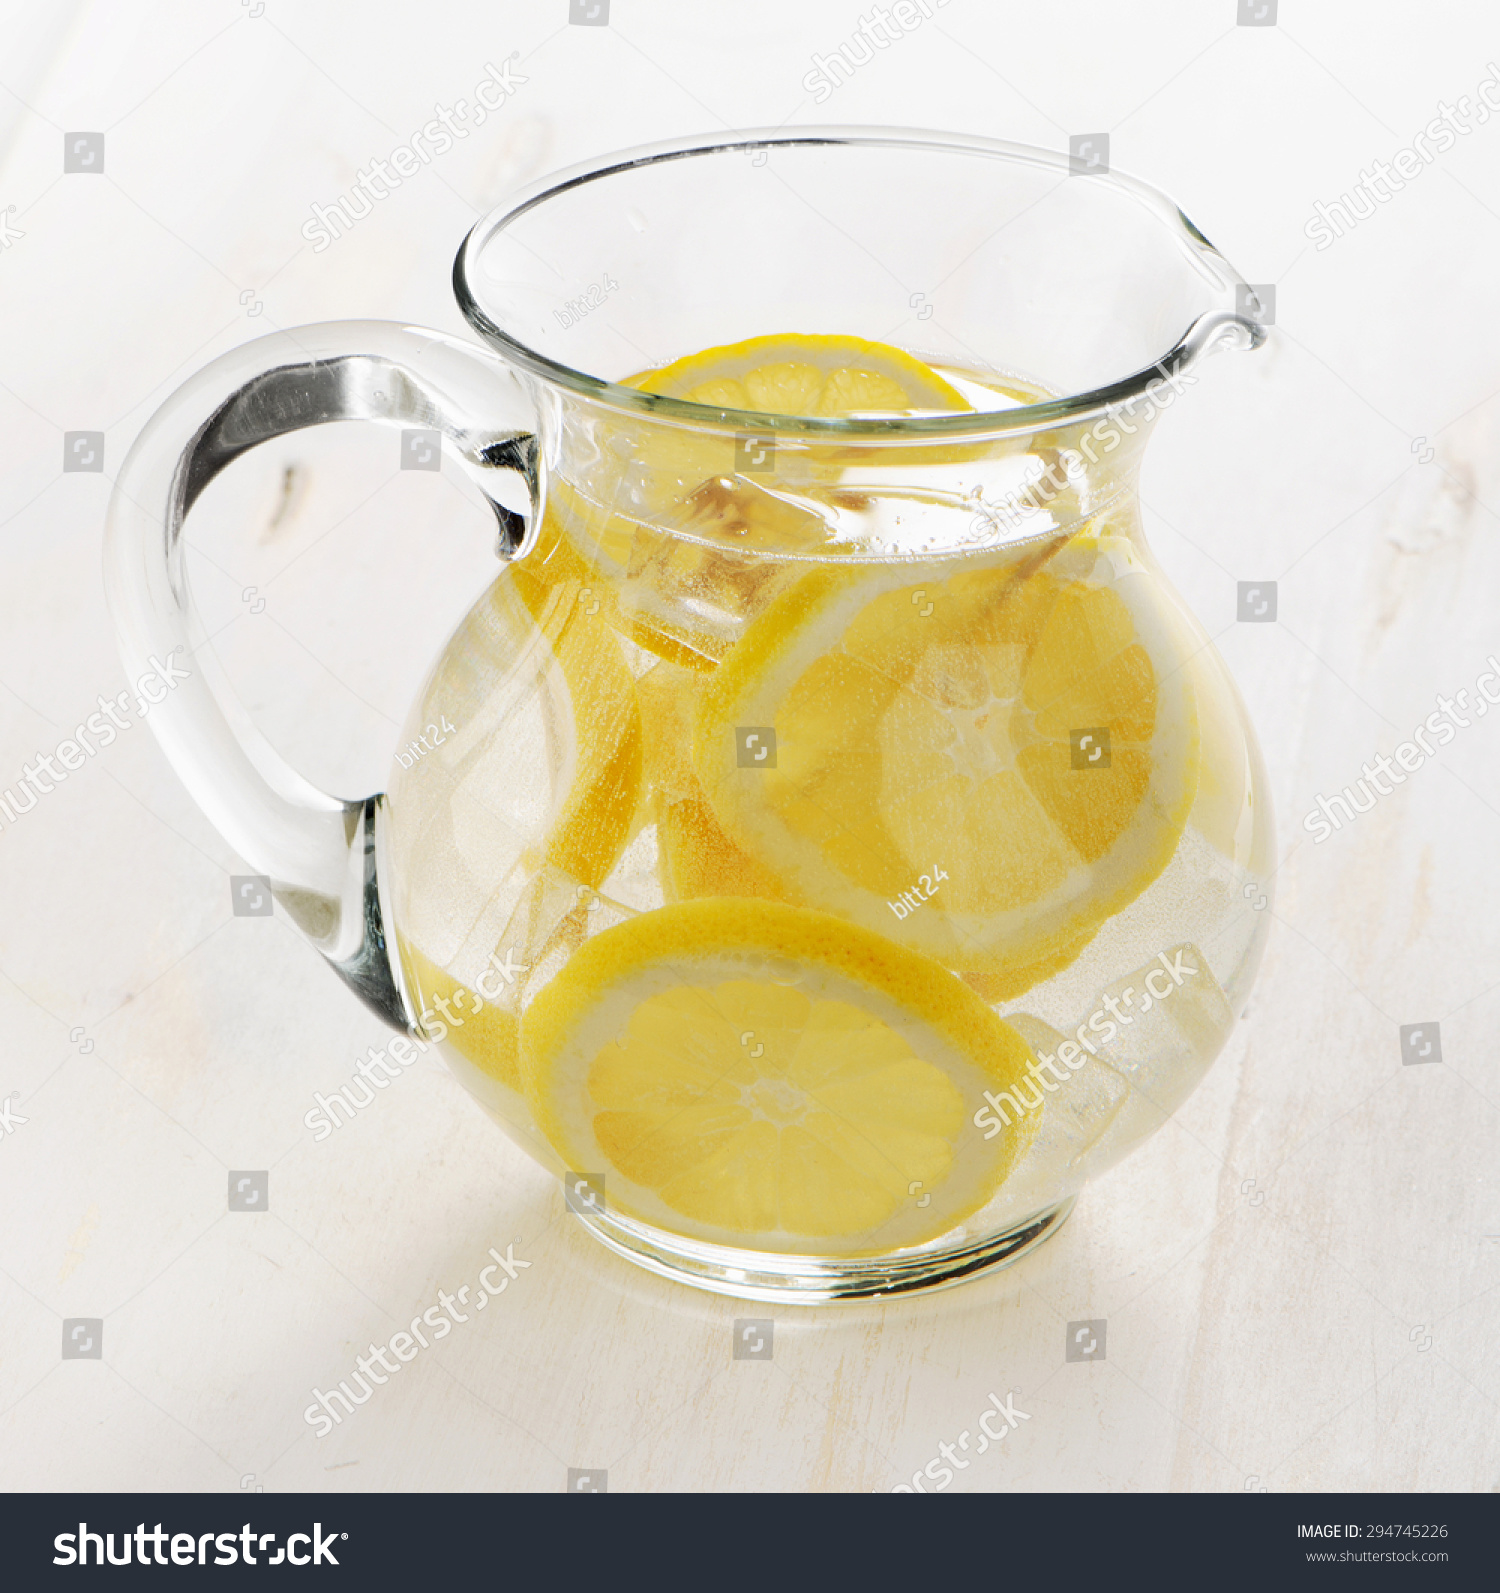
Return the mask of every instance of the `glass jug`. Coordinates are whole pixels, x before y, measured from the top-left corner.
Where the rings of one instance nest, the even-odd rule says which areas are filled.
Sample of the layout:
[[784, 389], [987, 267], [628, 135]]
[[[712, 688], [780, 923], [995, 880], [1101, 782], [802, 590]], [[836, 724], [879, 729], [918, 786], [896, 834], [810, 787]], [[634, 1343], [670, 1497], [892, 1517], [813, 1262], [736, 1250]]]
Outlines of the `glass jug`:
[[[454, 290], [483, 347], [393, 323], [329, 323], [265, 337], [213, 362], [148, 423], [120, 474], [105, 545], [112, 607], [129, 673], [180, 647], [196, 662], [151, 721], [192, 794], [338, 972], [394, 1028], [398, 1063], [434, 1045], [503, 1131], [558, 1177], [565, 1202], [606, 1245], [665, 1276], [756, 1299], [813, 1301], [937, 1287], [1017, 1257], [1064, 1221], [1082, 1185], [1156, 1129], [1203, 1077], [1243, 1006], [1266, 936], [1272, 829], [1261, 759], [1233, 683], [1144, 544], [1135, 491], [1144, 443], [1205, 352], [1264, 340], [1254, 294], [1172, 203], [1144, 185], [1046, 151], [954, 135], [830, 127], [661, 144], [596, 161], [526, 190], [473, 229], [455, 261]], [[207, 482], [247, 448], [302, 427], [356, 417], [403, 428], [403, 446], [447, 451], [495, 507], [501, 565], [419, 693], [385, 794], [339, 801], [308, 785], [257, 732], [198, 642], [184, 568], [183, 520]]]

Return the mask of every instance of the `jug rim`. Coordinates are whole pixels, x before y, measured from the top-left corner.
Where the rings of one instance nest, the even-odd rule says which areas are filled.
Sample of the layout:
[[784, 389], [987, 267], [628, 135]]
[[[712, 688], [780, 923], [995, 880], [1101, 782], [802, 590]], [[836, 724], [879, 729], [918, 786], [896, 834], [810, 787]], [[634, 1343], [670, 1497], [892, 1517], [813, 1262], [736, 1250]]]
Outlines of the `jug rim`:
[[484, 310], [475, 287], [480, 256], [497, 234], [548, 199], [622, 170], [733, 150], [754, 150], [777, 145], [895, 147], [993, 156], [1070, 175], [1073, 169], [1070, 154], [1021, 143], [929, 129], [866, 125], [811, 125], [738, 130], [659, 141], [612, 152], [560, 169], [512, 193], [470, 229], [455, 256], [452, 278], [455, 297], [467, 322], [511, 363], [550, 383], [618, 410], [690, 427], [775, 432], [778, 436], [930, 442], [947, 438], [1017, 436], [1099, 418], [1127, 407], [1180, 376], [1217, 346], [1251, 351], [1265, 341], [1267, 323], [1247, 310], [1257, 301], [1252, 287], [1171, 198], [1153, 186], [1116, 169], [1086, 174], [1085, 181], [1110, 187], [1142, 205], [1175, 234], [1184, 258], [1222, 294], [1222, 307], [1200, 313], [1159, 360], [1110, 383], [1044, 401], [1001, 410], [885, 418], [826, 418], [732, 409], [644, 391], [588, 373], [549, 357], [504, 329]]

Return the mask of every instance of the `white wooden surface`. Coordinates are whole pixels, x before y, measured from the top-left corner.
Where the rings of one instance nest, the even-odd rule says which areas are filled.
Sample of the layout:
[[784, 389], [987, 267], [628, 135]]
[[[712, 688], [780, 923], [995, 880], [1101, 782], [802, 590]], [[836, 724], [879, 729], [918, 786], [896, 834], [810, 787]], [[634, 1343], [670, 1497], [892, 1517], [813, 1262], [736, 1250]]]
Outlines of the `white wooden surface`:
[[[1500, 1484], [1499, 718], [1477, 719], [1429, 766], [1328, 842], [1314, 846], [1299, 818], [1481, 673], [1500, 646], [1499, 116], [1466, 134], [1349, 236], [1318, 252], [1302, 232], [1308, 217], [1481, 81], [1500, 46], [1493, 6], [1283, 2], [1276, 28], [1235, 27], [1235, 0], [1005, 6], [954, 0], [817, 107], [800, 80], [856, 29], [860, 6], [616, 0], [608, 28], [568, 26], [566, 0], [435, 5], [101, 1], [0, 7], [0, 207], [14, 230], [0, 260], [0, 786], [124, 685], [102, 603], [98, 545], [109, 480], [144, 417], [189, 370], [269, 327], [373, 315], [462, 331], [447, 276], [462, 231], [510, 186], [590, 153], [685, 132], [809, 119], [944, 126], [1061, 147], [1069, 133], [1111, 131], [1114, 163], [1166, 188], [1251, 280], [1277, 284], [1277, 335], [1257, 357], [1218, 360], [1158, 430], [1144, 488], [1154, 546], [1221, 644], [1260, 728], [1281, 823], [1276, 929], [1246, 1021], [1204, 1086], [1157, 1138], [1088, 1192], [1064, 1232], [1024, 1264], [944, 1295], [882, 1307], [777, 1312], [772, 1363], [730, 1361], [731, 1322], [766, 1312], [657, 1281], [598, 1249], [564, 1217], [552, 1183], [505, 1145], [452, 1079], [424, 1064], [322, 1145], [301, 1124], [314, 1090], [337, 1087], [380, 1030], [281, 920], [230, 917], [227, 877], [240, 866], [187, 799], [141, 724], [0, 833], [0, 1084], [20, 1122], [0, 1139], [0, 1486], [8, 1488], [559, 1489], [569, 1466], [607, 1468], [609, 1489], [888, 1489], [976, 1426], [992, 1392], [1029, 1414], [1009, 1440], [959, 1472], [954, 1489], [1491, 1489]], [[378, 788], [417, 676], [491, 570], [490, 529], [455, 477], [395, 473], [392, 438], [340, 426], [246, 462], [212, 492], [194, 530], [194, 576], [230, 667], [267, 733], [323, 785], [348, 794]], [[510, 104], [320, 255], [299, 236], [303, 220], [514, 50], [527, 81]], [[509, 1244], [531, 1264], [490, 1309], [430, 1349], [324, 1441], [301, 1418], [310, 1394]], [[1279, 580], [1279, 623], [1235, 625], [1236, 580]], [[225, 1212], [227, 1170], [270, 1168], [268, 1213]], [[64, 132], [106, 132], [103, 176], [61, 174]], [[105, 430], [105, 473], [61, 473], [64, 431]], [[1398, 1025], [1440, 1021], [1442, 1065], [1402, 1066]], [[102, 1360], [59, 1360], [63, 1319], [103, 1318]], [[1106, 1360], [1064, 1363], [1067, 1322], [1107, 1319]]]

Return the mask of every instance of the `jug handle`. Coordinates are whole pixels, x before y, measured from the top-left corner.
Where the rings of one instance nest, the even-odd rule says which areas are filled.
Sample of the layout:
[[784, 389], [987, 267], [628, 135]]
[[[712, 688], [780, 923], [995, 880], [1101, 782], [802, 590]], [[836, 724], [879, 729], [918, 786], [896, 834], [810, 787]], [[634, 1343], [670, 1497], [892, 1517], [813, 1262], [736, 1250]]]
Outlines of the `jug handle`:
[[384, 794], [344, 801], [320, 791], [284, 761], [255, 726], [220, 669], [189, 596], [183, 522], [202, 490], [228, 463], [258, 444], [313, 425], [352, 418], [435, 430], [496, 511], [501, 557], [515, 556], [534, 533], [543, 490], [531, 403], [510, 367], [489, 350], [421, 328], [379, 321], [344, 321], [297, 327], [255, 340], [218, 358], [176, 390], [145, 425], [120, 470], [109, 505], [104, 546], [106, 588], [122, 659], [132, 681], [155, 672], [163, 661], [176, 680], [147, 716], [172, 766], [205, 813], [253, 871], [270, 877], [273, 897], [357, 994], [392, 1026], [405, 1031], [412, 1021], [387, 939], [376, 865], [376, 821]]

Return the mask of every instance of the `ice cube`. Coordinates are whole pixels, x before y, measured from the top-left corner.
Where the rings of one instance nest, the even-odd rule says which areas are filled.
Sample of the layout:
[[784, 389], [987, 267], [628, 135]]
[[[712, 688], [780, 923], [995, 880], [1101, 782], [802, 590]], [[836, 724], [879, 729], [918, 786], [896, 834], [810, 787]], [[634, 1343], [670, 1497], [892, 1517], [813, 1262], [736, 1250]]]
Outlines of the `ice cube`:
[[1021, 1012], [1006, 1017], [1039, 1058], [1038, 1070], [1021, 1090], [997, 1095], [1008, 1116], [1012, 1093], [1024, 1104], [1040, 1096], [1038, 1125], [1024, 1158], [1007, 1179], [1004, 1190], [1007, 1202], [1037, 1208], [1055, 1201], [1061, 1194], [1079, 1186], [1091, 1170], [1089, 1153], [1110, 1128], [1127, 1101], [1130, 1087], [1119, 1074], [1084, 1054], [1082, 1064], [1073, 1070], [1058, 1062], [1058, 1051], [1068, 1037], [1039, 1019]]
[[1192, 942], [1180, 942], [1104, 989], [1092, 1013], [1079, 1026], [1097, 1051], [1098, 1061], [1116, 1072], [1129, 1086], [1129, 1100], [1115, 1120], [1099, 1155], [1112, 1161], [1156, 1130], [1191, 1093], [1226, 1042], [1234, 1021], [1231, 1008], [1205, 957]]

